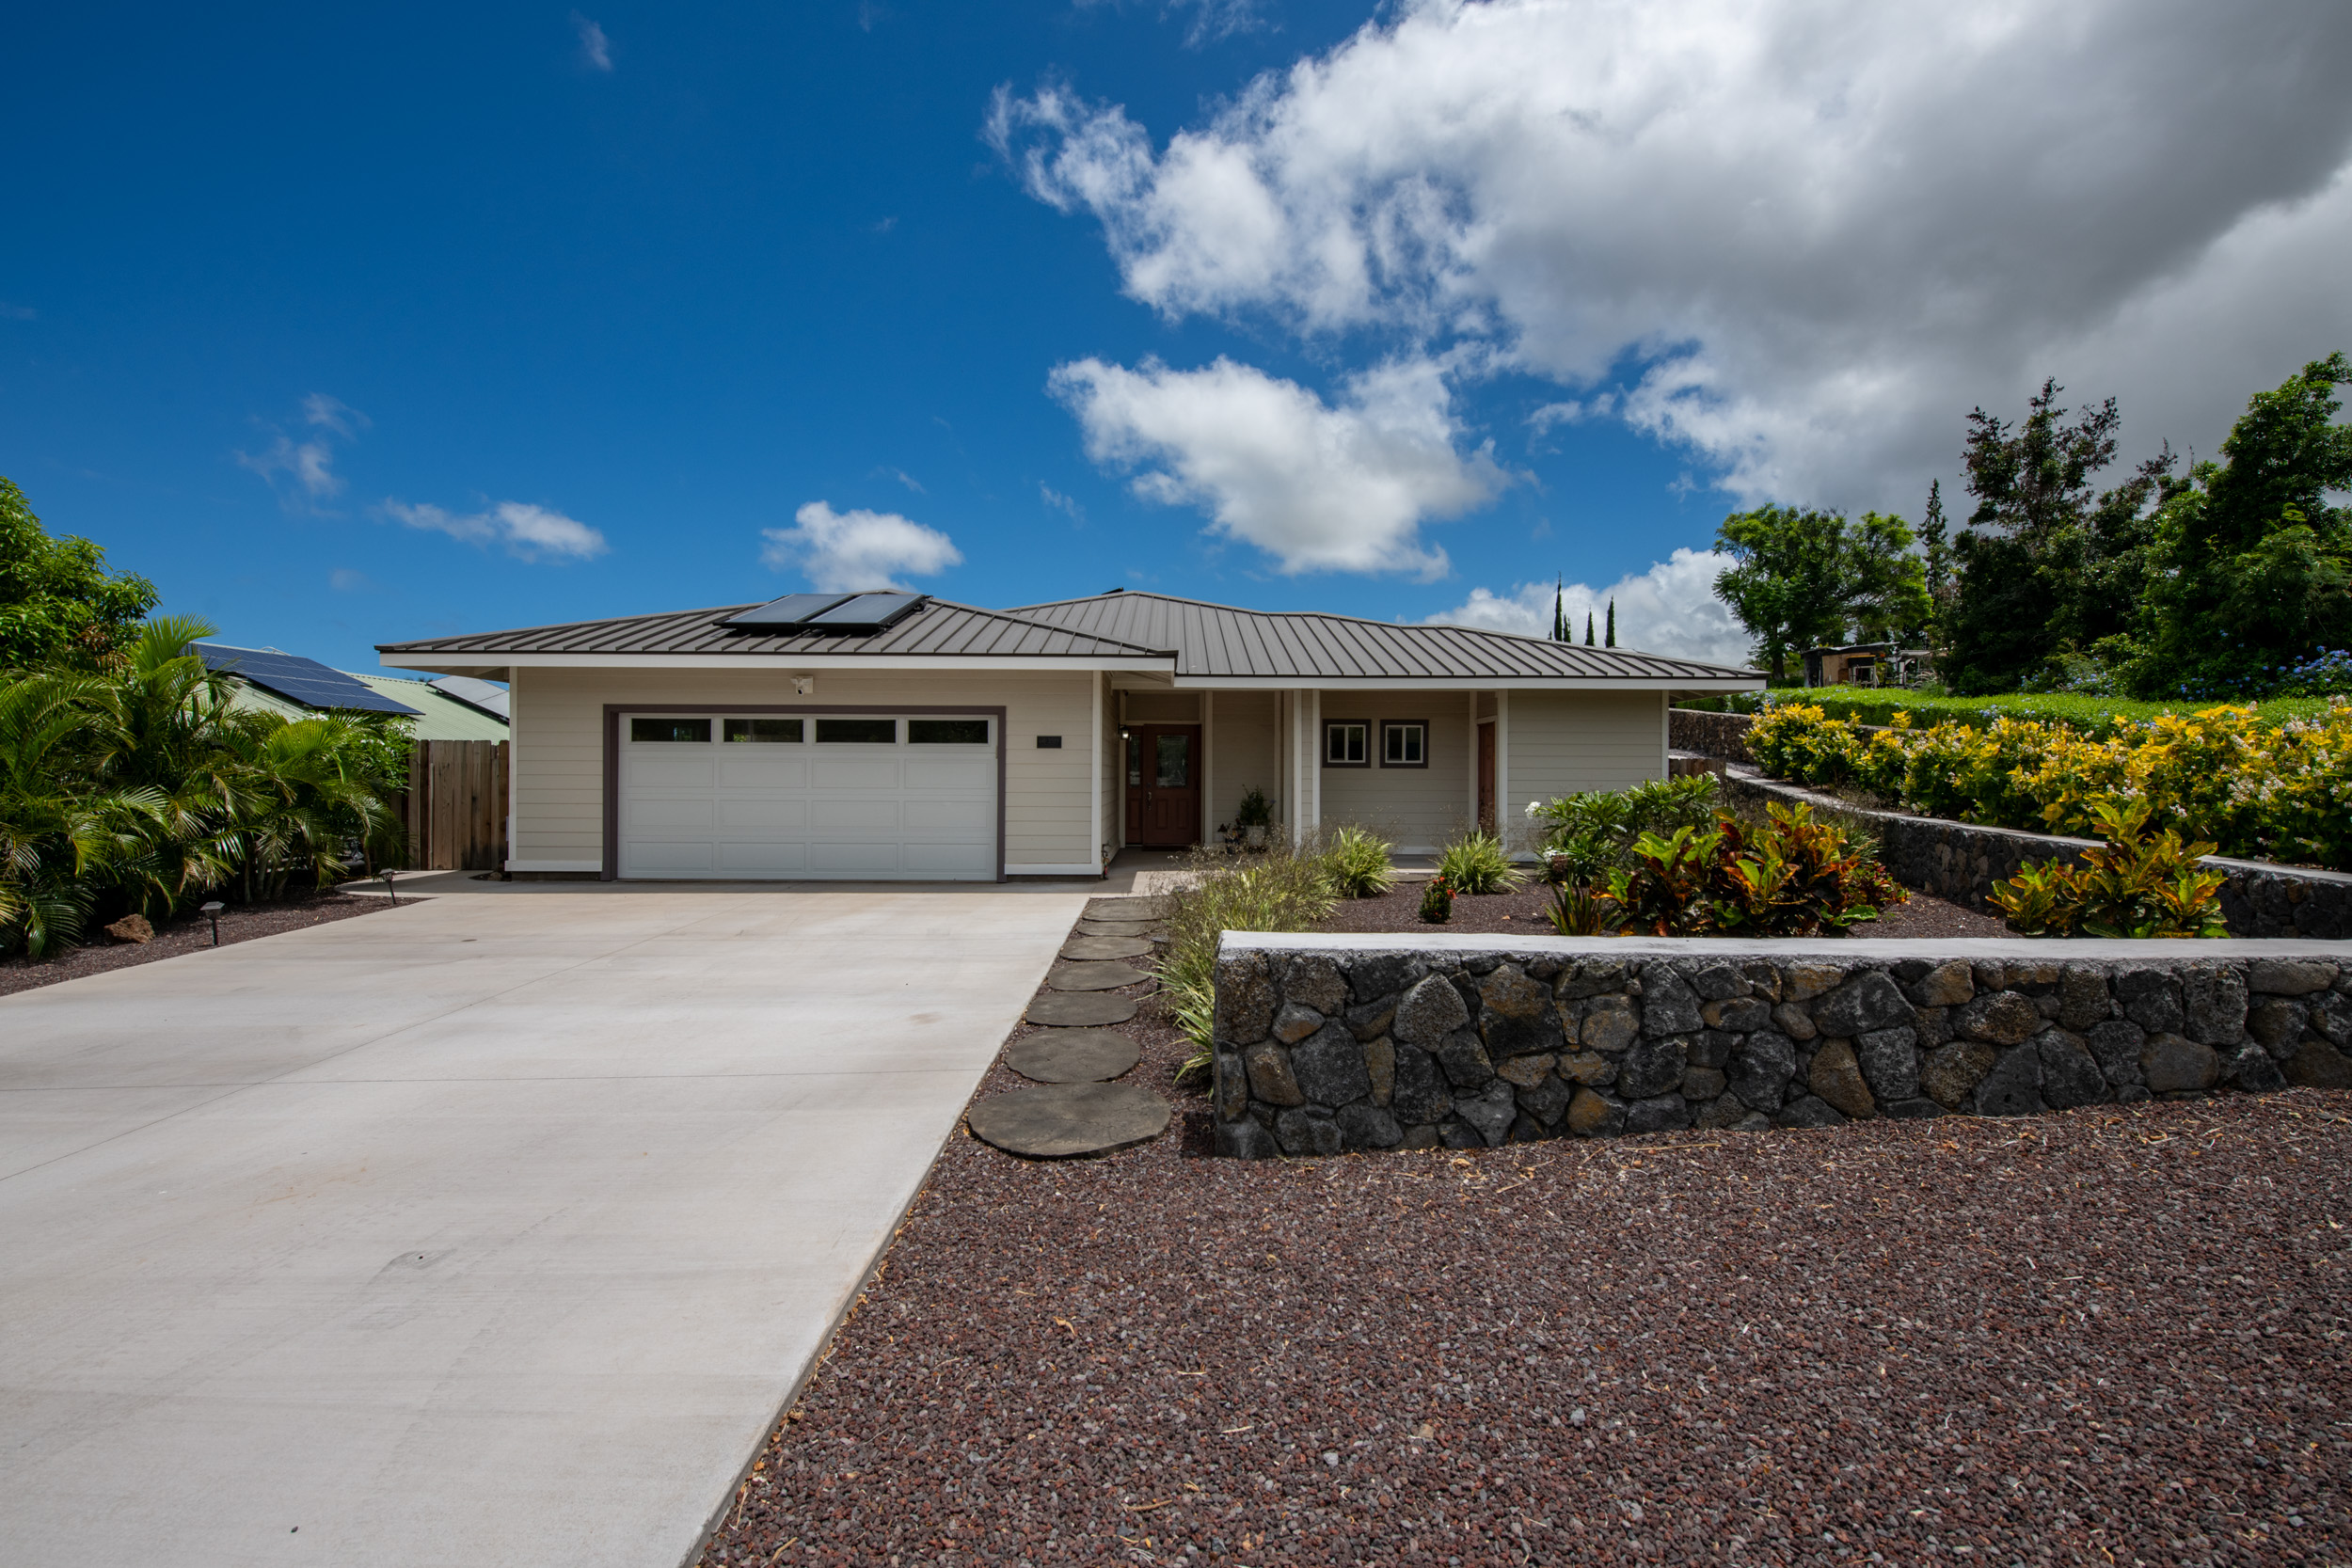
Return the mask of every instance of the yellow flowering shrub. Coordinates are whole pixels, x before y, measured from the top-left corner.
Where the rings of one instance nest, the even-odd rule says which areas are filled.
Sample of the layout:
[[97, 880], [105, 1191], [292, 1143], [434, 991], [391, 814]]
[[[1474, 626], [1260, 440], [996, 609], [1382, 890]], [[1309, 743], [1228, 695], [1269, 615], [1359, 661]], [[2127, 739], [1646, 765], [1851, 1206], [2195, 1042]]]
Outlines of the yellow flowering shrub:
[[2188, 715], [2164, 714], [2101, 738], [2061, 723], [2001, 718], [1985, 729], [1949, 722], [1918, 729], [1902, 714], [1894, 727], [1871, 733], [1805, 704], [1782, 705], [1757, 719], [1750, 747], [1767, 773], [1814, 784], [1857, 784], [1929, 816], [2078, 836], [2098, 836], [2102, 808], [2145, 800], [2153, 820], [2192, 839], [2214, 841], [2224, 854], [2352, 868], [2352, 705], [2337, 699], [2321, 716], [2265, 726], [2251, 708], [2223, 705]]

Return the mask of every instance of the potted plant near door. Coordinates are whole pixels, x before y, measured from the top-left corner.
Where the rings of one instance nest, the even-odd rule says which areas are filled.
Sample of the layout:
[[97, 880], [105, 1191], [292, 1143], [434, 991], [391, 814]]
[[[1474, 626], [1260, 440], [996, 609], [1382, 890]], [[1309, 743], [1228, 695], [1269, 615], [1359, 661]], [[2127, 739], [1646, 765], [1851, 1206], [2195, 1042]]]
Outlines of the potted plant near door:
[[1253, 787], [1243, 796], [1235, 815], [1235, 824], [1242, 832], [1246, 846], [1253, 850], [1264, 848], [1272, 816], [1271, 811], [1263, 790]]

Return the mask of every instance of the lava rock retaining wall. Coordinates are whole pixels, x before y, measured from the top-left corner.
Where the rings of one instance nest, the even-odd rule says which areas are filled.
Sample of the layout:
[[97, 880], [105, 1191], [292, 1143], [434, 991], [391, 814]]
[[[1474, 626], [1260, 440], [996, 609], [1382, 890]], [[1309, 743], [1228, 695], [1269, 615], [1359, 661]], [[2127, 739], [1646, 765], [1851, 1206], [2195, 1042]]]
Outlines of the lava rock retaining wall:
[[1753, 716], [1673, 707], [1668, 710], [1669, 748], [1751, 764], [1755, 761], [1747, 744], [1747, 736], [1754, 721]]
[[1217, 962], [1214, 1061], [1217, 1152], [1245, 1159], [1403, 1148], [1472, 1148], [1548, 1138], [1699, 1128], [1818, 1127], [1878, 1116], [2024, 1115], [2096, 1103], [2308, 1085], [2352, 1088], [2352, 954], [2310, 942], [1772, 941], [1542, 939], [1507, 946], [1473, 938], [1227, 934]]

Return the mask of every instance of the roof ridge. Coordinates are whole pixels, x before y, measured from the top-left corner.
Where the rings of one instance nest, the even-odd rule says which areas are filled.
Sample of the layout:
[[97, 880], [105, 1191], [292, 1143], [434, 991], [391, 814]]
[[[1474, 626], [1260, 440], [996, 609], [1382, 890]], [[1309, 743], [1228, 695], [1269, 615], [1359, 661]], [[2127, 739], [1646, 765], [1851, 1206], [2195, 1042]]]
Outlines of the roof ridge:
[[[723, 616], [758, 608], [773, 600], [760, 600], [742, 605], [711, 607], [662, 612], [654, 617], [623, 615], [458, 634], [456, 639], [428, 638], [374, 645], [380, 655], [420, 650], [420, 644], [482, 638], [513, 638], [537, 633], [560, 633], [610, 623], [653, 619], [685, 621], [701, 616]], [[923, 610], [936, 607], [1004, 622], [1040, 632], [1154, 657], [1174, 657], [1175, 650], [1154, 648], [1046, 622], [1026, 619], [1013, 612], [967, 604], [924, 594]]]

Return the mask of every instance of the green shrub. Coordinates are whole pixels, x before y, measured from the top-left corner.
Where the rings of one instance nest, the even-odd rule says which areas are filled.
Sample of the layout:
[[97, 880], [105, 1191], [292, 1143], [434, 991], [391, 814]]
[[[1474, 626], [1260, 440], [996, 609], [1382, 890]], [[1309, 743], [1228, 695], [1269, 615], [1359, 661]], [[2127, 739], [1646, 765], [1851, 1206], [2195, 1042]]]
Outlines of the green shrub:
[[1389, 892], [1395, 882], [1390, 855], [1391, 846], [1365, 828], [1345, 825], [1334, 832], [1321, 855], [1332, 887], [1339, 895], [1347, 898], [1375, 897]]
[[1808, 806], [1772, 806], [1760, 826], [1720, 812], [1707, 829], [1681, 826], [1668, 835], [1643, 833], [1632, 846], [1629, 866], [1611, 872], [1604, 891], [1589, 882], [1572, 881], [1556, 891], [1549, 914], [1555, 928], [1565, 935], [1590, 936], [1630, 930], [1659, 936], [1805, 936], [1839, 931], [1876, 917], [1879, 909], [1907, 896], [1875, 859], [1874, 847], [1836, 824], [1816, 820]]
[[1337, 900], [1324, 855], [1275, 847], [1236, 868], [1222, 857], [1200, 856], [1198, 881], [1168, 895], [1168, 943], [1156, 968], [1169, 1011], [1195, 1051], [1177, 1074], [1181, 1078], [1210, 1067], [1214, 1020], [1216, 956], [1224, 931], [1279, 931], [1310, 928], [1329, 915]]
[[[2066, 693], [2019, 693], [1959, 698], [1933, 691], [1821, 686], [1797, 690], [1738, 693], [1725, 698], [1688, 700], [1676, 706], [1756, 715], [1790, 702], [1819, 707], [1828, 716], [1867, 725], [1889, 725], [1897, 713], [1908, 713], [1918, 725], [1953, 723], [1984, 729], [2004, 718], [2066, 724], [2089, 735], [2104, 736], [2168, 715], [2187, 715], [2215, 705], [2212, 700], [2147, 701]], [[2263, 727], [2273, 728], [2323, 716], [2328, 705], [2325, 696], [2271, 699], [2245, 705]]]
[[2078, 868], [2055, 860], [2025, 867], [1989, 895], [2012, 930], [2027, 936], [2085, 935], [2105, 938], [2222, 938], [2228, 934], [2217, 897], [2226, 875], [2201, 869], [2199, 861], [2216, 849], [2210, 842], [2185, 843], [2172, 829], [2150, 832], [2151, 809], [2146, 800], [2101, 802], [2093, 808], [2105, 844], [2082, 853], [2086, 864]]
[[1455, 893], [1476, 895], [1507, 893], [1520, 885], [1521, 876], [1511, 863], [1498, 835], [1472, 832], [1445, 846], [1439, 856], [1438, 875]]
[[1418, 909], [1419, 919], [1427, 924], [1444, 924], [1450, 921], [1455, 895], [1452, 885], [1440, 875], [1429, 880], [1424, 886]]

